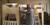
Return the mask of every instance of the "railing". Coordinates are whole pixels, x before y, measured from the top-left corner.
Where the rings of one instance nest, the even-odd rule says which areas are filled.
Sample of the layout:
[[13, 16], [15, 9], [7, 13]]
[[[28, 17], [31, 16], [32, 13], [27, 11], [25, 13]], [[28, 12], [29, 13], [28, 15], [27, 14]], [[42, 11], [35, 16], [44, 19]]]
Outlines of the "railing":
[[4, 25], [17, 25], [17, 21], [4, 21]]

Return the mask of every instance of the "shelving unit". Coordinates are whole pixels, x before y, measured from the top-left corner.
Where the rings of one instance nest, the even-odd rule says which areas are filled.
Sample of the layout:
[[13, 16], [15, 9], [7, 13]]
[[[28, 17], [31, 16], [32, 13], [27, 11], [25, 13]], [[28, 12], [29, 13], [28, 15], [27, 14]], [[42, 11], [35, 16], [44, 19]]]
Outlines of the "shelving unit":
[[[34, 5], [34, 17], [35, 25], [40, 25], [44, 25], [44, 6], [42, 5]], [[38, 17], [40, 17], [39, 14], [40, 12], [41, 14], [41, 19]], [[40, 20], [41, 20], [41, 21], [40, 22]], [[42, 22], [42, 23], [41, 24], [41, 22]], [[38, 24], [36, 24], [36, 23], [37, 23]]]

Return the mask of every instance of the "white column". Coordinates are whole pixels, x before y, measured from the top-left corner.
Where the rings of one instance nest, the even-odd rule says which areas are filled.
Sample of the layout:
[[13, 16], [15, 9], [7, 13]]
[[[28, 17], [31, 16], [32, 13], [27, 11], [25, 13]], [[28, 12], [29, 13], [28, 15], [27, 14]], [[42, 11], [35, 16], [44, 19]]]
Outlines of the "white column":
[[44, 11], [42, 11], [42, 25], [44, 25]]

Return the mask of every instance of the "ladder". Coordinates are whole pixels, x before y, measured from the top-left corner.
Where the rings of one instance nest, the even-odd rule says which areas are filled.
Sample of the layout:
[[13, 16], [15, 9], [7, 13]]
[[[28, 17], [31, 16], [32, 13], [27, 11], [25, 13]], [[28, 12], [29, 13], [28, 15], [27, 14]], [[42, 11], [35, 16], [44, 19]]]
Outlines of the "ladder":
[[38, 15], [34, 15], [34, 17], [35, 25], [40, 25], [40, 20]]
[[34, 25], [40, 25], [40, 21], [39, 16], [37, 13], [39, 13], [35, 11], [37, 11], [36, 7], [34, 10]]

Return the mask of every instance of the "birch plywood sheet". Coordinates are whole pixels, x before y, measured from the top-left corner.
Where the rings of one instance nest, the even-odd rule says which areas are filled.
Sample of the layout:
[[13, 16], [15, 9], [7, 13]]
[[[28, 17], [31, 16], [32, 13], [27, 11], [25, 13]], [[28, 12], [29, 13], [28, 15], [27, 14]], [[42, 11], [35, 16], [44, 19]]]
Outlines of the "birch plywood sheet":
[[50, 1], [48, 0], [29, 0], [32, 1]]
[[32, 1], [42, 1], [40, 0], [29, 0]]

